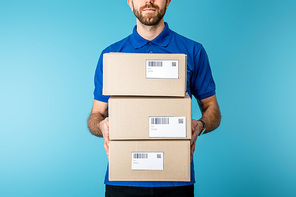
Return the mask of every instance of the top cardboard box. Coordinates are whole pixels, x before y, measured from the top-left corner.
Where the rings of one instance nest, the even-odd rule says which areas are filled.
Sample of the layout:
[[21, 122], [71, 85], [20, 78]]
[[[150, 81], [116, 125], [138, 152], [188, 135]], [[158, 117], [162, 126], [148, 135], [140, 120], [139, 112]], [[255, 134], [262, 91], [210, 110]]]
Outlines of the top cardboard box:
[[186, 88], [187, 66], [187, 56], [184, 54], [164, 54], [142, 53], [105, 53], [103, 56], [103, 94], [106, 95], [129, 96], [162, 96], [181, 97], [185, 97]]

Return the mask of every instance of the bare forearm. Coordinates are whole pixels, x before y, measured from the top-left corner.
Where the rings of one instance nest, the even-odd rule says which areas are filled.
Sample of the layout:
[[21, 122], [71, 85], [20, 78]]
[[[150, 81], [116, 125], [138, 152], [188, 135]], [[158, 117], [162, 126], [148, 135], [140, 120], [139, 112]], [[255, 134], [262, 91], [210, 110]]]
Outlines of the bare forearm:
[[217, 100], [216, 95], [215, 95], [199, 101], [200, 108], [202, 112], [202, 116], [201, 120], [205, 123], [206, 127], [206, 129], [205, 134], [214, 130], [220, 125], [221, 119], [221, 115]]
[[100, 122], [106, 118], [99, 113], [91, 113], [88, 120], [88, 127], [91, 133], [96, 136], [101, 137], [103, 137], [102, 132], [99, 125], [100, 125]]
[[219, 127], [221, 120], [221, 114], [218, 106], [214, 106], [216, 107], [210, 107], [205, 110], [202, 116], [201, 120], [205, 122], [206, 128], [205, 134], [212, 131]]

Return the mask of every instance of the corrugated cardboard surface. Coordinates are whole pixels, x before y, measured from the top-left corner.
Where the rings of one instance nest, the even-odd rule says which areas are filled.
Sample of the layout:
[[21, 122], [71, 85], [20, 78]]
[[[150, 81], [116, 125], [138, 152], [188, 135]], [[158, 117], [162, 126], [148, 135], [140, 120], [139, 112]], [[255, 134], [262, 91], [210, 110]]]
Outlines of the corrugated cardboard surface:
[[[121, 140], [125, 139], [127, 140], [132, 139], [137, 140], [141, 139], [145, 140], [152, 139], [191, 139], [191, 122], [192, 118], [191, 109], [191, 99], [188, 95], [184, 98], [170, 97], [119, 97], [111, 96], [108, 102], [109, 124], [109, 134], [110, 140]], [[149, 116], [186, 116], [186, 138], [149, 138]]]
[[[112, 181], [190, 181], [190, 140], [177, 140], [155, 141], [110, 141], [109, 148], [110, 153], [109, 162], [109, 180]], [[132, 160], [131, 156], [132, 152], [164, 152], [164, 165], [163, 170], [132, 170]]]
[[[114, 95], [147, 96], [169, 96], [184, 97], [186, 89], [187, 65], [187, 56], [184, 54], [165, 54], [135, 53], [105, 53], [103, 57], [103, 95]], [[179, 64], [179, 79], [146, 79], [146, 59], [165, 60], [178, 60]]]

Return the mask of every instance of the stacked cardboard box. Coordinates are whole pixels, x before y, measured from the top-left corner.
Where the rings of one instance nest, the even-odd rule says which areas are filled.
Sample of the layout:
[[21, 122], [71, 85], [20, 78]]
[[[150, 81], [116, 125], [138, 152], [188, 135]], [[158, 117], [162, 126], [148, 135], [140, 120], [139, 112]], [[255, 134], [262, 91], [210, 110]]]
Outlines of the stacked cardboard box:
[[105, 53], [103, 59], [103, 94], [107, 95], [111, 95], [108, 106], [109, 122], [109, 135], [110, 139], [109, 152], [109, 181], [190, 181], [190, 150], [191, 128], [191, 98], [185, 94], [187, 69], [186, 55], [182, 54], [143, 54], [121, 53]]

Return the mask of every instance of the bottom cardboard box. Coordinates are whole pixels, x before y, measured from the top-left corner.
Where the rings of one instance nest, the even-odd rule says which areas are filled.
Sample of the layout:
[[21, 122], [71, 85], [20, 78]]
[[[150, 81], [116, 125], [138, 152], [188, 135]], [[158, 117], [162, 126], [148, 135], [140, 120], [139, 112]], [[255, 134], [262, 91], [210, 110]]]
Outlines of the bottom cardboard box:
[[109, 148], [109, 180], [112, 181], [190, 181], [190, 140], [157, 140], [155, 141], [147, 140], [145, 141], [110, 141]]

